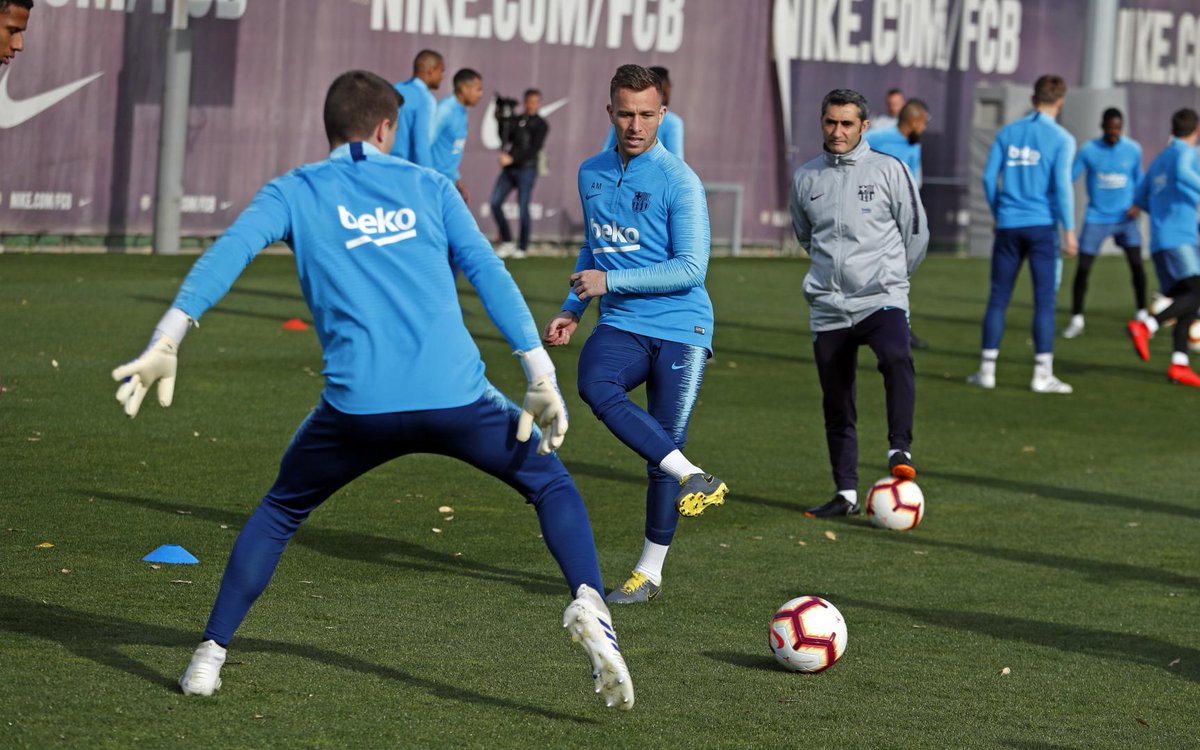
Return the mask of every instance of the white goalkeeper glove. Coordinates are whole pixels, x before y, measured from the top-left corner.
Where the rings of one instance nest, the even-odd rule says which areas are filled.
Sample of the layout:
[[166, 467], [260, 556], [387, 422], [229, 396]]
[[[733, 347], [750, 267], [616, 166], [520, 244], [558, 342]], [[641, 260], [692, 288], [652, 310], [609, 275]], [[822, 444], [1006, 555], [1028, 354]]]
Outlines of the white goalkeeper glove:
[[136, 416], [150, 387], [158, 382], [157, 397], [161, 406], [168, 407], [172, 404], [176, 377], [178, 348], [192, 320], [178, 308], [171, 308], [162, 318], [156, 328], [150, 344], [138, 358], [112, 370], [113, 380], [121, 382], [115, 397], [123, 405], [125, 413], [131, 418]]
[[519, 442], [529, 441], [535, 421], [542, 431], [542, 437], [538, 449], [539, 454], [546, 455], [560, 448], [568, 428], [568, 419], [566, 407], [557, 385], [553, 363], [542, 346], [525, 352], [517, 352], [529, 382], [518, 424], [516, 437]]

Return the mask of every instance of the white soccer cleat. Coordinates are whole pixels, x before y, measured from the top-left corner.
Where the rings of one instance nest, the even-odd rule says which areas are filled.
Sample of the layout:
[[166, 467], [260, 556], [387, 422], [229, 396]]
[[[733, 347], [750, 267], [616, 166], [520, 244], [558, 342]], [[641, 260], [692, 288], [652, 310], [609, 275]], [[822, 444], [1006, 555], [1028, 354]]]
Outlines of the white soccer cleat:
[[518, 251], [515, 243], [509, 241], [507, 242], [501, 242], [496, 249], [496, 253], [501, 259], [506, 259], [514, 257]]
[[980, 370], [967, 377], [966, 383], [986, 389], [994, 389], [996, 385], [995, 377], [994, 373], [989, 374]]
[[1072, 386], [1060, 380], [1056, 377], [1052, 375], [1042, 377], [1034, 376], [1031, 382], [1031, 390], [1036, 393], [1061, 394], [1071, 394], [1073, 390]]
[[1062, 337], [1066, 339], [1073, 339], [1083, 334], [1085, 327], [1084, 319], [1082, 315], [1072, 317], [1070, 322], [1066, 329], [1062, 332]]
[[212, 640], [207, 640], [199, 645], [194, 652], [189, 665], [179, 680], [182, 691], [185, 695], [197, 695], [210, 696], [221, 687], [220, 671], [226, 659], [227, 650]]
[[596, 693], [603, 697], [608, 707], [629, 710], [634, 706], [634, 689], [627, 665], [619, 649], [611, 621], [611, 615], [600, 594], [584, 583], [576, 592], [576, 599], [569, 604], [564, 612], [562, 624], [571, 636], [572, 641], [581, 645], [591, 661]]

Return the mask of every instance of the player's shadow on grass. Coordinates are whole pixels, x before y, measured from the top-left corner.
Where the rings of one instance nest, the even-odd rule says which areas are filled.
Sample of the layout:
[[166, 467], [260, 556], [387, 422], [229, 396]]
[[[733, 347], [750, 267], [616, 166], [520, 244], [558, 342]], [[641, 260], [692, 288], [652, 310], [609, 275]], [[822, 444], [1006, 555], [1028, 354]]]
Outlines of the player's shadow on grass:
[[920, 608], [874, 602], [843, 596], [836, 601], [843, 610], [856, 607], [908, 617], [923, 624], [974, 633], [997, 639], [1022, 642], [1088, 656], [1133, 663], [1161, 669], [1193, 682], [1200, 682], [1200, 650], [1186, 646], [1180, 646], [1145, 633], [1121, 632], [974, 611]]
[[777, 661], [773, 657], [754, 654], [725, 651], [706, 651], [701, 654], [714, 661], [725, 663], [737, 667], [759, 671], [766, 671], [777, 672], [780, 668]]
[[[566, 584], [559, 578], [509, 569], [469, 560], [396, 538], [327, 529], [313, 525], [311, 520], [302, 525], [291, 543], [331, 557], [416, 571], [469, 576], [486, 581], [516, 585], [533, 594], [556, 596], [566, 593]], [[84, 496], [124, 503], [172, 515], [184, 509], [194, 518], [239, 528], [246, 522], [248, 516], [238, 513], [148, 498], [85, 490]]]
[[1012, 562], [1042, 566], [1056, 571], [1073, 570], [1088, 577], [1094, 583], [1107, 584], [1117, 581], [1143, 582], [1174, 589], [1185, 588], [1200, 590], [1200, 578], [1133, 565], [1072, 557], [1046, 552], [984, 546], [977, 543], [959, 543], [918, 536], [890, 533], [881, 533], [878, 538], [882, 541], [922, 549], [943, 549]]
[[1086, 490], [1042, 484], [1015, 479], [980, 476], [940, 471], [927, 471], [922, 474], [929, 478], [979, 486], [994, 490], [998, 489], [1027, 495], [1032, 494], [1039, 497], [1106, 507], [1122, 507], [1130, 510], [1161, 513], [1200, 520], [1200, 507], [1189, 507], [1148, 499], [1112, 493]]
[[[290, 312], [266, 312], [259, 310], [245, 310], [232, 307], [228, 304], [223, 302], [206, 313], [208, 315], [227, 315], [240, 317], [267, 320], [278, 322], [289, 317], [297, 317], [312, 326], [313, 323], [306, 307], [302, 310], [303, 315], [294, 315]], [[130, 299], [141, 302], [153, 302], [166, 306], [170, 306], [173, 300], [159, 297], [144, 295], [129, 295]]]
[[[141, 622], [0, 594], [0, 630], [56, 643], [71, 653], [104, 666], [124, 672], [166, 690], [177, 691], [176, 678], [127, 654], [138, 647], [177, 647], [180, 672], [197, 640], [197, 634], [149, 622]], [[393, 667], [373, 663], [351, 656], [315, 646], [254, 638], [237, 638], [235, 654], [274, 653], [297, 657], [367, 675], [395, 681], [426, 692], [434, 697], [482, 705], [576, 723], [593, 724], [595, 720], [565, 714], [423, 678]], [[238, 666], [235, 662], [226, 666], [226, 678]]]

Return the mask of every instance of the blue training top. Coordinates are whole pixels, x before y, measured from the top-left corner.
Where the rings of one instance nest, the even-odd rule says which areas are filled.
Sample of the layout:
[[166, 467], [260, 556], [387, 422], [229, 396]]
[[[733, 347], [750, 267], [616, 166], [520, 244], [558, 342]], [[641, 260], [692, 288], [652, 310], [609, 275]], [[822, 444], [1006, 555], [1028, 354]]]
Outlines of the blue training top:
[[991, 147], [983, 175], [983, 185], [998, 228], [1012, 228], [1060, 224], [1066, 230], [1074, 229], [1074, 196], [1070, 172], [1075, 150], [1075, 139], [1052, 118], [1038, 111], [1034, 112], [1000, 129]]
[[[606, 272], [607, 293], [601, 297], [599, 322], [629, 332], [712, 349], [713, 307], [704, 286], [710, 251], [710, 232], [705, 194], [701, 182], [692, 169], [657, 142], [646, 152], [633, 158], [623, 167], [618, 150], [606, 150], [582, 163], [577, 180], [587, 236], [574, 270], [597, 269]], [[581, 316], [591, 298], [581, 302], [572, 290], [561, 308]]]
[[468, 116], [467, 109], [453, 94], [438, 102], [434, 124], [434, 135], [431, 148], [433, 168], [451, 180], [457, 182], [461, 177], [459, 169], [468, 134]]
[[1151, 253], [1181, 247], [1198, 245], [1197, 204], [1200, 199], [1200, 173], [1196, 149], [1177, 138], [1172, 138], [1170, 144], [1158, 154], [1137, 186], [1134, 202], [1150, 214], [1151, 230]]
[[435, 113], [437, 106], [436, 98], [425, 82], [418, 78], [414, 77], [398, 83], [393, 86], [404, 98], [404, 103], [400, 109], [395, 141], [390, 154], [413, 162], [423, 166], [433, 166], [431, 150]]
[[922, 182], [921, 159], [921, 143], [909, 143], [907, 137], [900, 132], [896, 126], [877, 130], [873, 128], [865, 135], [871, 148], [877, 151], [896, 157], [905, 163], [913, 175], [916, 184], [919, 188]]
[[1136, 141], [1123, 137], [1115, 144], [1110, 144], [1101, 137], [1087, 142], [1079, 150], [1074, 160], [1072, 171], [1072, 181], [1077, 180], [1080, 174], [1086, 170], [1086, 187], [1089, 199], [1084, 221], [1090, 224], [1115, 224], [1127, 221], [1126, 211], [1133, 205], [1134, 191], [1142, 175], [1142, 148]]
[[[668, 109], [661, 122], [657, 134], [658, 141], [671, 153], [680, 159], [684, 161], [684, 123], [681, 117]], [[611, 150], [616, 148], [617, 142], [615, 127], [610, 126], [603, 150]]]
[[324, 352], [325, 399], [342, 413], [367, 414], [459, 407], [476, 401], [486, 390], [483, 361], [462, 317], [451, 262], [461, 269], [477, 291], [489, 316], [515, 351], [540, 347], [537, 329], [518, 288], [449, 180], [433, 171], [381, 153], [371, 145], [358, 142], [337, 147], [326, 161], [305, 165], [267, 183], [229, 229], [193, 266], [172, 305], [196, 320], [226, 294], [236, 279], [262, 248], [282, 239], [295, 255], [300, 284]]

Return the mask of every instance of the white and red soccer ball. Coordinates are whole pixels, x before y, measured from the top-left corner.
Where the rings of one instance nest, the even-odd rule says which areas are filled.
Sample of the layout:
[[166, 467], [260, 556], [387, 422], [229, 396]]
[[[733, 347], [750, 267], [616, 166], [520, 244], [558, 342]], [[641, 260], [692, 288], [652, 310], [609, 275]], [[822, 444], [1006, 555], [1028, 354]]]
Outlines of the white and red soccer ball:
[[896, 530], [909, 530], [915, 528], [923, 518], [925, 507], [923, 493], [915, 482], [888, 476], [876, 482], [867, 496], [865, 511], [869, 521], [876, 526]]
[[788, 670], [805, 673], [818, 673], [830, 667], [844, 654], [847, 643], [846, 624], [840, 612], [830, 602], [815, 596], [801, 596], [787, 602], [777, 610], [771, 621], [768, 635], [769, 643], [777, 661]]

